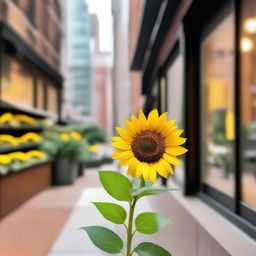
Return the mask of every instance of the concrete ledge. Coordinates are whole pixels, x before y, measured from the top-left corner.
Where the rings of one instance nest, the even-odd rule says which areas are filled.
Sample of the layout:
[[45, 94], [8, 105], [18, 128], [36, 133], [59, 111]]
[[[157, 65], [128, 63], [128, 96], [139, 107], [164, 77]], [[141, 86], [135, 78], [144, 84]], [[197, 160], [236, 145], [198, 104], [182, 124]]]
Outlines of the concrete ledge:
[[[256, 242], [250, 237], [236, 226], [221, 215], [215, 210], [205, 203], [200, 199], [196, 197], [185, 197], [182, 193], [182, 191], [178, 191], [174, 192], [169, 192], [170, 196], [171, 196], [189, 213], [202, 228], [232, 256], [239, 256], [243, 255], [252, 256], [256, 255]], [[169, 180], [170, 187], [177, 187], [176, 184]]]

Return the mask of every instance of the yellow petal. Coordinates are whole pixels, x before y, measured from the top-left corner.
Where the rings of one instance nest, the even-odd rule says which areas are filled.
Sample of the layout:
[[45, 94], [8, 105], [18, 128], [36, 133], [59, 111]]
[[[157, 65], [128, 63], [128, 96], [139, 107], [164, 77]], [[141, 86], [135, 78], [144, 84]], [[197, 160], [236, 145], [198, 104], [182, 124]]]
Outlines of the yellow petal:
[[170, 121], [166, 123], [166, 124], [162, 126], [161, 130], [161, 134], [165, 137], [169, 135], [174, 129], [175, 131], [175, 127], [174, 125], [176, 121], [177, 120], [170, 120]]
[[150, 167], [150, 164], [149, 167], [150, 169], [149, 174], [149, 178], [152, 183], [155, 183], [156, 179], [156, 175], [157, 177], [156, 172], [156, 171]]
[[154, 130], [156, 126], [158, 119], [158, 113], [157, 109], [155, 109], [151, 111], [148, 116], [148, 129]]
[[181, 165], [181, 162], [180, 161], [177, 157], [169, 155], [169, 154], [164, 153], [163, 156], [164, 159], [168, 162], [174, 165]]
[[139, 163], [139, 161], [134, 157], [130, 159], [128, 169], [128, 174], [134, 177], [138, 177], [136, 175], [136, 170], [137, 166]]
[[137, 167], [136, 172], [136, 176], [139, 177], [140, 177], [142, 174], [145, 181], [148, 179], [149, 175], [149, 167], [148, 163], [142, 162], [140, 162]]
[[128, 130], [134, 135], [136, 132], [136, 130], [133, 123], [127, 119], [124, 119], [125, 125], [127, 129]]
[[167, 172], [173, 175], [174, 173], [172, 166], [166, 161], [163, 159], [162, 158], [159, 162], [164, 168]]
[[112, 143], [112, 146], [117, 148], [120, 149], [127, 150], [131, 149], [130, 144], [124, 141], [118, 141], [120, 142], [116, 142]]
[[121, 150], [117, 150], [112, 156], [113, 159], [128, 159], [132, 157], [133, 157], [133, 155], [132, 151], [128, 150], [128, 151]]
[[125, 140], [129, 142], [131, 142], [132, 138], [132, 137], [125, 129], [118, 127], [116, 127], [116, 130], [121, 137]]
[[181, 145], [185, 143], [186, 142], [186, 138], [184, 138], [180, 137], [176, 138], [169, 137], [165, 139], [165, 143], [166, 147], [175, 146]]
[[171, 155], [172, 155], [176, 156], [181, 155], [187, 152], [188, 150], [186, 148], [179, 146], [172, 146], [165, 149], [166, 154], [167, 153]]
[[139, 117], [139, 131], [146, 130], [147, 128], [147, 120], [142, 110], [140, 110]]
[[122, 159], [124, 160], [120, 160], [119, 165], [120, 166], [128, 166], [129, 164], [130, 159]]
[[157, 124], [156, 128], [160, 128], [159, 129], [160, 132], [162, 130], [162, 126], [163, 127], [167, 124], [166, 119], [167, 121], [167, 112], [166, 112], [162, 114], [161, 114], [158, 119], [157, 122]]
[[124, 151], [122, 150], [116, 150], [112, 155], [113, 160], [114, 159], [118, 159], [118, 156]]
[[141, 132], [140, 131], [140, 123], [138, 119], [133, 115], [131, 115], [131, 121], [135, 129], [135, 133]]
[[176, 129], [178, 130], [174, 130], [169, 134], [171, 135], [169, 136], [178, 137], [184, 132], [184, 130], [180, 130]]
[[116, 142], [122, 140], [122, 138], [120, 137], [112, 137], [112, 140]]
[[160, 160], [159, 162], [154, 164], [154, 168], [156, 172], [157, 170], [157, 173], [161, 176], [165, 178], [168, 178], [168, 173], [164, 165], [163, 166]]

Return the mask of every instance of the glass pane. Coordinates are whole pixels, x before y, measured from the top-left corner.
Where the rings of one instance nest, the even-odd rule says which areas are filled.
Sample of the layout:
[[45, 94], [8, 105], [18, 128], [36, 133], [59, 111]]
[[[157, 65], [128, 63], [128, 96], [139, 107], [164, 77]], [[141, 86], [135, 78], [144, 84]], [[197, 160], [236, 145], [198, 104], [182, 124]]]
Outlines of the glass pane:
[[256, 209], [256, 74], [255, 70], [256, 60], [256, 2], [252, 0], [243, 0], [242, 12], [241, 35], [241, 90], [242, 118], [241, 122], [242, 156], [242, 200], [247, 204], [255, 209]]
[[42, 111], [44, 108], [45, 93], [44, 91], [44, 81], [38, 77], [37, 78], [37, 108], [41, 109]]
[[48, 110], [56, 114], [58, 113], [58, 94], [57, 89], [53, 86], [49, 84], [47, 86], [48, 102]]
[[202, 152], [202, 160], [203, 182], [231, 196], [234, 195], [234, 110], [234, 35], [234, 17], [231, 13], [217, 25], [217, 26], [202, 43], [201, 47], [202, 61], [201, 65], [202, 69], [201, 77], [202, 87], [202, 141], [203, 145]]
[[[183, 60], [182, 55], [178, 55], [170, 67], [167, 72], [167, 94], [169, 119], [176, 119], [176, 123], [178, 124], [181, 129], [184, 129], [183, 120], [183, 109], [184, 105], [183, 88]], [[184, 156], [181, 156], [182, 165], [180, 166], [175, 166], [175, 176], [174, 176], [180, 184], [183, 184], [184, 180]]]
[[33, 99], [34, 95], [33, 90], [34, 87], [33, 82], [33, 73], [29, 69], [27, 65], [25, 65], [16, 59], [5, 55], [5, 60], [3, 63], [2, 72], [3, 70], [2, 84], [3, 82], [2, 90], [1, 95], [2, 93], [2, 99], [20, 106], [29, 107], [33, 107]]

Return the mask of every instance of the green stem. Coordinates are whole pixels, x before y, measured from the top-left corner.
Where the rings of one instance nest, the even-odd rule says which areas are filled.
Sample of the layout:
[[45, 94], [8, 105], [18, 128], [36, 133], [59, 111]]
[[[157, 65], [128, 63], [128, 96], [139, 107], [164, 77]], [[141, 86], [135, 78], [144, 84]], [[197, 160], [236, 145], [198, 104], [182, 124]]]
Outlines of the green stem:
[[129, 219], [127, 233], [127, 249], [126, 256], [132, 256], [131, 250], [133, 234], [132, 228], [133, 230], [133, 221], [134, 211], [137, 200], [137, 198], [135, 197], [130, 205], [129, 214]]

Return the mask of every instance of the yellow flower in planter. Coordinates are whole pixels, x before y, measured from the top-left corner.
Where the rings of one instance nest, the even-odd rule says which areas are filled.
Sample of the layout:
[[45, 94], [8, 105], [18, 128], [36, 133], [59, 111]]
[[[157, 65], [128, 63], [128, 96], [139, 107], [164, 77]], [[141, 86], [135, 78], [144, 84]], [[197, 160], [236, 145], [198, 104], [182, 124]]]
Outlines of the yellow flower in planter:
[[112, 158], [120, 160], [120, 166], [128, 166], [128, 174], [134, 177], [138, 177], [143, 176], [144, 180], [150, 179], [153, 184], [155, 182], [157, 173], [161, 176], [167, 178], [171, 174], [175, 174], [171, 165], [180, 165], [181, 163], [177, 156], [183, 154], [188, 150], [180, 146], [185, 143], [186, 139], [179, 136], [183, 133], [183, 130], [179, 130], [177, 126], [174, 126], [176, 120], [167, 121], [167, 112], [159, 116], [158, 111], [155, 109], [149, 113], [148, 118], [146, 118], [142, 110], [140, 111], [138, 120], [133, 114], [131, 117], [131, 121], [125, 119], [125, 123], [126, 129], [117, 127], [116, 129], [120, 137], [112, 137], [114, 143], [111, 145], [119, 149], [113, 153]]
[[70, 137], [67, 133], [61, 133], [60, 136], [61, 140], [66, 141], [67, 141], [71, 138]]
[[6, 165], [10, 163], [11, 162], [11, 158], [7, 155], [0, 155], [0, 164]]
[[25, 154], [29, 157], [32, 157], [42, 159], [46, 157], [46, 154], [44, 152], [36, 150], [33, 150], [28, 152]]
[[5, 123], [9, 121], [13, 118], [13, 114], [8, 112], [6, 113], [4, 113], [4, 114], [0, 116], [0, 123]]
[[16, 159], [21, 161], [23, 162], [27, 162], [29, 159], [29, 155], [28, 157], [26, 153], [17, 151], [18, 152], [15, 152], [8, 154], [11, 159], [12, 160]]
[[41, 140], [41, 136], [36, 133], [30, 132], [28, 133], [27, 133], [20, 137], [19, 140], [21, 143], [25, 143], [29, 141], [38, 142], [42, 141]]
[[71, 137], [77, 140], [81, 140], [84, 138], [81, 136], [82, 135], [76, 132], [71, 132], [70, 135]]
[[31, 124], [35, 124], [37, 121], [36, 119], [29, 116], [20, 114], [21, 115], [14, 115], [13, 118], [16, 122], [17, 121]]
[[101, 148], [99, 144], [94, 144], [96, 145], [89, 146], [89, 151], [92, 152], [98, 152], [100, 149]]
[[11, 135], [5, 134], [1, 135], [0, 136], [0, 142], [5, 142], [10, 144], [15, 145], [19, 144], [19, 140], [15, 137]]

